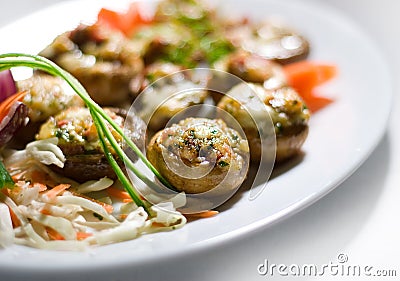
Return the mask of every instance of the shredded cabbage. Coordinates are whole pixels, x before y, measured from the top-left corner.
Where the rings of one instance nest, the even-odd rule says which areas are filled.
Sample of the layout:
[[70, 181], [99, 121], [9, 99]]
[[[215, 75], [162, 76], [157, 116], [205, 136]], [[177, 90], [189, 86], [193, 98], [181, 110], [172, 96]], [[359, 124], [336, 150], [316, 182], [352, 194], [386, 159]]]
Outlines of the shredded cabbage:
[[145, 225], [145, 222], [147, 218], [147, 214], [142, 207], [140, 207], [128, 215], [124, 222], [118, 226], [114, 228], [104, 230], [94, 234], [92, 237], [88, 238], [88, 242], [94, 242], [97, 244], [102, 245], [106, 244], [131, 240], [137, 237]]
[[[142, 234], [179, 228], [186, 223], [186, 218], [175, 209], [186, 205], [186, 196], [183, 192], [163, 202], [164, 198], [156, 198], [157, 204], [149, 208], [150, 217], [143, 207], [139, 207], [133, 202], [121, 202], [121, 199], [108, 196], [106, 189], [120, 183], [107, 178], [91, 181], [81, 184], [54, 173], [47, 165], [56, 165], [63, 168], [65, 157], [57, 145], [57, 138], [30, 142], [23, 151], [7, 150], [3, 151], [4, 163], [12, 176], [22, 176], [23, 180], [18, 181], [13, 188], [8, 189], [7, 195], [0, 192], [0, 247], [5, 247], [16, 244], [43, 249], [54, 250], [82, 251], [91, 245], [102, 245], [134, 239]], [[70, 184], [70, 189], [55, 196], [48, 196], [46, 190], [55, 184]], [[49, 178], [49, 182], [30, 182], [36, 172], [44, 174]], [[14, 214], [18, 225], [13, 225], [10, 209]]]
[[158, 204], [151, 207], [151, 210], [156, 213], [155, 217], [151, 219], [152, 221], [165, 225], [165, 227], [170, 227], [168, 228], [174, 229], [178, 228], [182, 226], [186, 223], [186, 218], [180, 213], [176, 211], [174, 207], [172, 202], [164, 202], [159, 204]]
[[43, 164], [48, 165], [54, 164], [62, 169], [66, 160], [64, 155], [61, 149], [57, 146], [58, 142], [58, 138], [54, 137], [54, 138], [45, 139], [32, 142], [27, 145], [25, 150], [26, 150], [27, 157], [32, 158], [38, 161]]
[[64, 218], [41, 214], [40, 212], [32, 207], [20, 206], [19, 208], [23, 215], [28, 218], [36, 221], [44, 226], [49, 227], [55, 230], [66, 240], [76, 240], [76, 233], [72, 225], [71, 221]]
[[[88, 199], [67, 191], [53, 198], [49, 198], [45, 192], [40, 193], [37, 189], [24, 182], [19, 182], [10, 192], [10, 197], [0, 193], [0, 236], [1, 246], [5, 247], [14, 243], [43, 249], [56, 250], [66, 250], [81, 251], [90, 245], [102, 245], [130, 240], [135, 238], [144, 233], [149, 233], [157, 231], [177, 229], [186, 223], [186, 218], [176, 210], [172, 201], [159, 203], [150, 208], [151, 218], [142, 207], [138, 207], [132, 202], [122, 204], [119, 212], [110, 215], [99, 202]], [[20, 226], [13, 229], [9, 209], [13, 211], [16, 217], [20, 222]], [[50, 228], [61, 236], [64, 240], [53, 240], [49, 232]], [[88, 236], [82, 241], [78, 240], [78, 233], [83, 233]], [[177, 197], [177, 201], [182, 203], [182, 198]]]
[[21, 205], [27, 205], [31, 203], [32, 201], [37, 199], [39, 195], [39, 188], [37, 187], [29, 187], [29, 184], [21, 181], [17, 183], [11, 191], [10, 193], [10, 197], [14, 200], [16, 204]]
[[34, 141], [28, 144], [24, 150], [8, 150], [4, 152], [5, 160], [4, 164], [7, 166], [12, 166], [16, 164], [26, 162], [30, 160], [34, 160], [45, 165], [49, 165], [53, 164], [61, 168], [63, 167], [66, 160], [64, 155], [60, 148], [57, 146], [58, 142], [58, 138], [49, 138], [49, 139]]
[[[57, 174], [52, 171], [48, 166], [52, 164], [62, 168], [66, 160], [60, 148], [57, 146], [58, 140], [57, 138], [52, 138], [44, 140], [35, 141], [28, 144], [25, 149], [21, 150], [6, 149], [2, 152], [3, 162], [12, 177], [16, 175], [22, 176], [26, 180], [32, 179], [32, 174], [39, 172], [48, 176], [48, 180], [55, 182], [70, 184], [74, 187], [79, 185], [75, 181]], [[47, 184], [44, 181], [43, 184]]]
[[12, 222], [9, 210], [6, 204], [2, 203], [0, 203], [0, 247], [6, 247], [12, 245], [14, 240], [14, 234]]
[[85, 209], [92, 211], [108, 221], [113, 222], [118, 222], [116, 218], [106, 212], [104, 208], [100, 205], [87, 199], [81, 197], [70, 195], [65, 195], [63, 196], [58, 196], [56, 200], [57, 205], [58, 204], [71, 204], [75, 205], [80, 206]]
[[100, 191], [105, 189], [109, 187], [114, 183], [113, 180], [110, 179], [106, 177], [103, 178], [99, 180], [88, 181], [80, 185], [75, 189], [77, 191], [76, 192], [84, 194], [87, 193], [96, 191]]

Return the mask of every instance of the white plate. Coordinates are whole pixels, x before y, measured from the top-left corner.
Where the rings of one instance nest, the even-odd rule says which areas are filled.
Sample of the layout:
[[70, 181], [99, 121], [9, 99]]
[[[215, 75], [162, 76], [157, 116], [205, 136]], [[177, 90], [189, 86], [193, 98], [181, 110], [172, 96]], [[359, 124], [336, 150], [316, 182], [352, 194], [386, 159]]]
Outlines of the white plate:
[[[21, 274], [27, 274], [32, 278], [39, 275], [57, 271], [59, 276], [65, 276], [70, 271], [94, 274], [100, 280], [102, 271], [115, 266], [132, 269], [145, 263], [159, 263], [164, 259], [175, 255], [188, 255], [197, 251], [229, 243], [253, 231], [270, 225], [304, 208], [328, 193], [354, 172], [373, 150], [384, 133], [390, 109], [392, 89], [388, 71], [379, 52], [373, 43], [356, 24], [336, 11], [324, 6], [296, 1], [270, 0], [266, 1], [248, 0], [244, 1], [224, 1], [226, 6], [245, 14], [260, 18], [278, 15], [305, 35], [311, 42], [312, 50], [310, 59], [328, 62], [333, 62], [338, 65], [340, 72], [339, 77], [324, 87], [322, 91], [336, 99], [334, 103], [313, 116], [310, 123], [310, 135], [305, 145], [303, 159], [284, 173], [274, 177], [260, 196], [254, 201], [249, 200], [246, 192], [236, 196], [218, 216], [189, 223], [182, 229], [176, 231], [145, 235], [133, 241], [91, 249], [83, 253], [65, 252], [52, 252], [16, 246], [0, 251], [0, 272], [2, 276]], [[22, 52], [37, 53], [59, 33], [74, 27], [81, 20], [92, 21], [102, 4], [100, 0], [90, 1], [81, 0], [51, 7], [27, 17], [0, 30], [0, 38], [8, 38], [0, 43], [0, 52]]]

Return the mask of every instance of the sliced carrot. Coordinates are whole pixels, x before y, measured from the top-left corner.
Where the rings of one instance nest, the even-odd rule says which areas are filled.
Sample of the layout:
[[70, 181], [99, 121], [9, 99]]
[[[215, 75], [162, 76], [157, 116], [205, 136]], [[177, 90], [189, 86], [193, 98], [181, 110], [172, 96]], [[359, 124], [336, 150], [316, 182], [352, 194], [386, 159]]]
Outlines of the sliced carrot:
[[21, 222], [20, 221], [16, 215], [12, 210], [13, 209], [9, 208], [10, 216], [12, 221], [13, 227], [13, 228], [17, 228], [17, 227], [21, 226]]
[[65, 240], [65, 238], [55, 230], [49, 227], [46, 227], [46, 231], [50, 239], [55, 240]]
[[151, 226], [154, 227], [165, 227], [163, 228], [168, 227], [172, 227], [167, 225], [166, 225], [162, 223], [156, 222], [152, 222]]
[[120, 216], [120, 219], [125, 220], [127, 218], [128, 214], [120, 214], [119, 218]]
[[131, 199], [123, 199], [122, 202], [125, 203], [130, 203], [134, 201]]
[[65, 120], [61, 120], [57, 122], [57, 127], [61, 127], [68, 124], [69, 122], [70, 121], [63, 119]]
[[325, 64], [318, 63], [309, 61], [300, 61], [300, 62], [289, 64], [284, 66], [284, 71], [287, 78], [292, 86], [298, 86], [302, 87], [307, 86], [315, 87], [324, 83], [335, 77], [337, 74], [337, 67], [333, 65]]
[[284, 71], [286, 76], [288, 80], [289, 85], [295, 89], [300, 95], [304, 100], [309, 109], [314, 112], [324, 107], [332, 102], [332, 99], [316, 95], [314, 92], [315, 88], [328, 81], [337, 75], [337, 67], [333, 65], [317, 63], [308, 61], [303, 61], [295, 63], [289, 64], [284, 66]]
[[155, 227], [166, 227], [164, 224], [156, 222], [152, 222], [152, 226]]
[[92, 233], [82, 232], [77, 232], [76, 235], [77, 240], [83, 240], [89, 237], [93, 236], [93, 234]]
[[114, 209], [113, 206], [103, 202], [99, 201], [87, 196], [85, 196], [81, 194], [74, 192], [72, 192], [73, 195], [81, 197], [91, 201], [100, 205], [105, 209], [107, 213], [111, 214], [112, 213]]
[[303, 97], [304, 101], [311, 112], [315, 112], [325, 107], [331, 103], [333, 102], [333, 100], [325, 97], [313, 95], [311, 95]]
[[288, 72], [285, 68], [285, 73], [288, 80], [289, 85], [299, 92], [300, 95], [304, 98], [308, 96], [312, 93], [312, 91], [318, 84], [318, 79], [315, 73], [312, 69], [307, 69], [300, 72], [300, 70], [297, 72]]
[[128, 10], [124, 13], [120, 13], [115, 11], [104, 8], [101, 9], [98, 15], [97, 23], [101, 24], [105, 24], [111, 28], [119, 30], [127, 36], [130, 36], [137, 27], [141, 25], [150, 23], [153, 20], [150, 18], [146, 18], [140, 13], [139, 4], [138, 2], [135, 2], [130, 5]]
[[109, 195], [120, 199], [132, 199], [129, 194], [128, 192], [121, 190], [117, 188], [110, 186], [112, 187], [107, 188], [106, 190]]
[[0, 121], [9, 113], [10, 109], [14, 103], [18, 101], [22, 101], [22, 100], [27, 93], [27, 91], [22, 91], [10, 96], [0, 104]]
[[9, 196], [9, 189], [7, 188], [2, 188], [1, 190], [0, 188], [0, 193], [1, 191], [4, 195]]
[[47, 208], [42, 208], [40, 212], [41, 214], [46, 215], [51, 215], [50, 209], [49, 211]]
[[60, 184], [47, 191], [46, 192], [45, 194], [49, 197], [47, 198], [53, 199], [57, 196], [61, 194], [67, 189], [71, 186], [68, 184]]
[[42, 171], [36, 170], [35, 170], [25, 175], [25, 178], [35, 184], [38, 183], [46, 185], [51, 187], [52, 186], [56, 186], [57, 184], [48, 174]]
[[189, 214], [185, 214], [185, 217], [192, 219], [203, 218], [207, 218], [212, 217], [218, 214], [220, 212], [213, 210], [208, 210], [210, 211], [206, 211], [198, 213]]
[[22, 178], [25, 172], [21, 172], [21, 173], [16, 174], [12, 176], [12, 178], [14, 182], [18, 182], [18, 181], [22, 180]]
[[102, 8], [98, 14], [98, 23], [105, 24], [112, 28], [118, 29], [122, 31], [123, 27], [122, 16], [121, 14], [115, 11], [110, 10], [105, 8]]
[[113, 206], [102, 202], [98, 202], [107, 212], [107, 213], [111, 214], [112, 213], [114, 209]]
[[30, 179], [34, 182], [43, 182], [46, 176], [44, 172], [36, 170], [35, 170], [30, 173]]
[[43, 192], [47, 190], [47, 186], [46, 185], [41, 183], [36, 182], [32, 184], [32, 187], [36, 187], [39, 188], [39, 192]]

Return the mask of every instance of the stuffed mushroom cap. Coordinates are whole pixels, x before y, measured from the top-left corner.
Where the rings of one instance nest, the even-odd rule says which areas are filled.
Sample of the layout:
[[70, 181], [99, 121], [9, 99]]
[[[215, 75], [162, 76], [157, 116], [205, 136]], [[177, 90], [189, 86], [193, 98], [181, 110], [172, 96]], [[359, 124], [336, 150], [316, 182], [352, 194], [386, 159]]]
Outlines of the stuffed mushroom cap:
[[255, 54], [243, 51], [237, 51], [226, 56], [215, 64], [216, 69], [228, 72], [242, 79], [247, 82], [263, 84], [266, 89], [275, 89], [287, 85], [287, 80], [283, 70], [282, 66], [275, 62]]
[[88, 92], [93, 100], [103, 106], [120, 106], [132, 101], [135, 95], [137, 95], [141, 84], [139, 80], [140, 74], [144, 66], [141, 58], [140, 53], [135, 44], [118, 32], [96, 24], [88, 26], [82, 24], [71, 31], [66, 32], [56, 37], [52, 43], [39, 53], [41, 55], [53, 61], [69, 72], [81, 82]]
[[[295, 90], [290, 87], [284, 87], [273, 90], [266, 89], [260, 85], [254, 84], [248, 84], [248, 86], [242, 84], [235, 87], [218, 103], [218, 107], [232, 115], [239, 123], [246, 134], [250, 147], [252, 160], [258, 161], [261, 156], [261, 147], [259, 130], [267, 130], [266, 126], [272, 125], [276, 136], [276, 161], [281, 162], [294, 156], [299, 152], [308, 135], [308, 121], [311, 115], [304, 102]], [[263, 103], [264, 108], [268, 113], [272, 121], [258, 119], [266, 117], [259, 114], [260, 110], [260, 103]], [[262, 127], [258, 128], [255, 122]]]
[[22, 91], [26, 90], [27, 92], [23, 99], [23, 103], [29, 107], [29, 116], [30, 122], [44, 122], [51, 116], [57, 114], [63, 110], [70, 107], [84, 107], [84, 102], [63, 79], [53, 76], [37, 72], [35, 72], [33, 76], [25, 80], [21, 80], [17, 82], [18, 90]]
[[[236, 82], [241, 79], [246, 82], [260, 84], [267, 89], [277, 89], [288, 85], [287, 79], [285, 74], [281, 65], [273, 61], [252, 53], [240, 50], [226, 56], [214, 64], [215, 69], [232, 74], [236, 77], [241, 78], [230, 81], [229, 76], [225, 75], [222, 73], [216, 76], [211, 82], [215, 84], [210, 86], [221, 90], [223, 84], [228, 88], [222, 90], [223, 93], [233, 87], [232, 82]], [[212, 97], [217, 104], [223, 96], [221, 93], [212, 92]]]
[[143, 91], [143, 95], [139, 96], [139, 100], [142, 105], [137, 111], [138, 115], [148, 122], [148, 127], [151, 131], [156, 132], [164, 128], [168, 121], [181, 111], [191, 107], [193, 108], [204, 103], [208, 96], [208, 92], [204, 89], [196, 89], [202, 86], [201, 81], [196, 81], [194, 75], [191, 71], [182, 71], [183, 68], [168, 62], [157, 62], [146, 67], [144, 82], [149, 84], [147, 88]]
[[17, 87], [18, 91], [27, 91], [22, 100], [23, 104], [27, 106], [29, 122], [19, 130], [9, 144], [9, 147], [19, 149], [23, 149], [27, 143], [33, 141], [42, 123], [46, 122], [49, 117], [55, 115], [69, 107], [84, 107], [84, 102], [63, 79], [37, 71], [32, 76], [26, 79], [17, 81]]
[[270, 60], [273, 60], [281, 64], [286, 64], [305, 59], [308, 55], [310, 51], [310, 45], [307, 39], [295, 30], [289, 27], [283, 22], [275, 20], [267, 20], [255, 23], [249, 21], [243, 24], [242, 20], [234, 24], [233, 24], [227, 28], [227, 36], [235, 46], [252, 53]]
[[[53, 165], [50, 167], [55, 171], [78, 182], [84, 182], [90, 180], [97, 180], [104, 177], [115, 179], [116, 177], [115, 172], [109, 164], [102, 149], [95, 124], [88, 108], [80, 107], [72, 107], [61, 112], [53, 117], [50, 117], [47, 122], [42, 125], [39, 132], [35, 138], [40, 139], [58, 138], [58, 144], [65, 156], [66, 160], [62, 169]], [[129, 116], [125, 116], [121, 110], [110, 108], [105, 108], [104, 110], [116, 124], [123, 128], [125, 121]], [[137, 127], [125, 132], [137, 144], [141, 142], [140, 138], [144, 135], [144, 127], [142, 128], [139, 123], [134, 123]], [[114, 129], [110, 127], [111, 133], [119, 145], [123, 148], [123, 139]], [[109, 145], [109, 150], [115, 157], [119, 165], [123, 166], [123, 161], [117, 157], [113, 148]]]
[[220, 119], [214, 120], [203, 118], [188, 118], [157, 133], [150, 142], [147, 149], [147, 158], [156, 168], [177, 190], [192, 194], [203, 193], [213, 190], [218, 190], [219, 193], [230, 191], [240, 186], [246, 177], [249, 162], [248, 157], [248, 146], [247, 141], [240, 136], [238, 132], [230, 128]]

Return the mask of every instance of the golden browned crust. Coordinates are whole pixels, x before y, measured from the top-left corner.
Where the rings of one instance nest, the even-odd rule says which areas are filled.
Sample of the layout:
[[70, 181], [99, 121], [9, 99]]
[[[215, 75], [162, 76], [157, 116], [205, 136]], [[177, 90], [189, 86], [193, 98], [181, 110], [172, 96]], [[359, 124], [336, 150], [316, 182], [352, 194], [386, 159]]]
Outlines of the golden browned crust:
[[[257, 118], [251, 115], [252, 107], [257, 106], [258, 102], [252, 103], [256, 94], [259, 98], [259, 102], [263, 101], [268, 110], [276, 136], [276, 153], [275, 158], [276, 162], [282, 162], [298, 154], [308, 135], [308, 128], [309, 112], [300, 96], [293, 89], [286, 87], [274, 90], [265, 90], [262, 86], [253, 84], [253, 92], [249, 91], [245, 88], [241, 88], [242, 91], [235, 91], [236, 98], [240, 100], [240, 102], [228, 96], [223, 97], [217, 106], [232, 115], [241, 125], [249, 142], [251, 156], [251, 160], [255, 162], [259, 161], [262, 156], [261, 142], [257, 127], [252, 118]], [[267, 126], [269, 122], [258, 120], [262, 125]], [[244, 107], [248, 109], [250, 113], [245, 110]], [[268, 155], [269, 159], [272, 156]]]
[[[213, 153], [219, 155], [215, 163], [211, 163], [210, 170], [203, 176], [197, 178], [192, 176], [189, 169], [187, 174], [183, 175], [177, 173], [171, 169], [171, 163], [177, 163], [181, 161], [178, 165], [185, 165], [189, 168], [196, 168], [207, 163], [207, 156], [202, 160], [198, 161], [199, 152], [194, 152], [194, 148], [198, 145], [197, 151], [208, 148], [208, 142], [209, 138], [198, 137], [193, 143], [190, 138], [184, 137], [182, 141], [178, 140], [170, 143], [165, 138], [179, 138], [186, 133], [179, 129], [175, 130], [177, 127], [176, 125], [158, 132], [151, 140], [147, 149], [147, 158], [155, 167], [177, 190], [189, 193], [202, 193], [207, 192], [217, 187], [222, 189], [231, 190], [235, 187], [239, 186], [245, 179], [247, 171], [247, 163], [237, 151], [240, 149], [229, 146], [232, 142], [218, 135], [219, 139], [212, 147]], [[176, 146], [179, 142], [179, 148], [175, 152], [171, 146]], [[217, 123], [213, 120], [209, 120], [212, 127]], [[194, 127], [189, 127], [189, 132]], [[193, 120], [196, 118], [188, 118]]]

